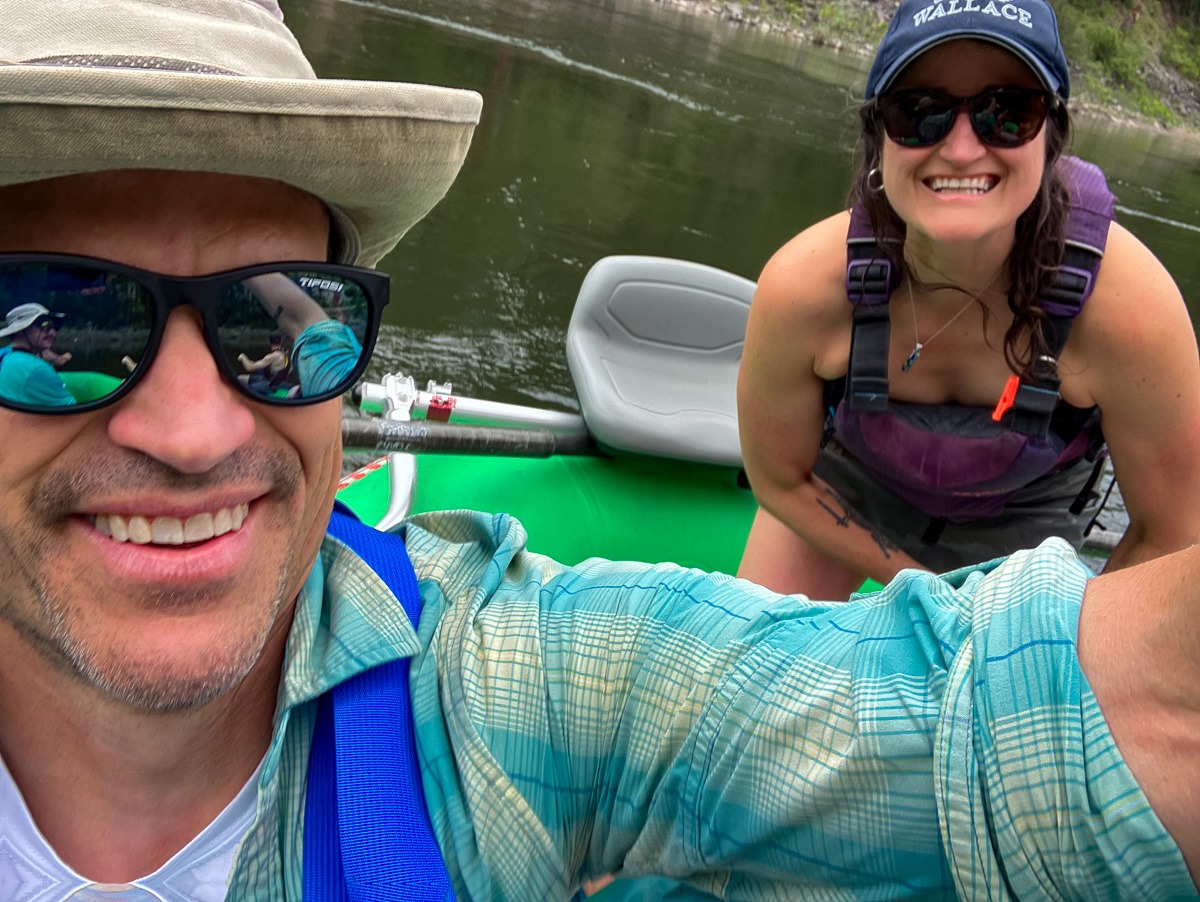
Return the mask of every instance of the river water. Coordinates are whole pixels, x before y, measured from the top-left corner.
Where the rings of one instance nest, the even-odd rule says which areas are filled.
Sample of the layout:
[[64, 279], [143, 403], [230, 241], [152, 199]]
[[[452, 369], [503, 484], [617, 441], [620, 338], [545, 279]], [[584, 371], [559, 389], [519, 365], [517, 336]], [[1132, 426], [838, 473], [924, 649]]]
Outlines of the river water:
[[[801, 228], [842, 208], [852, 165], [856, 105], [867, 61], [641, 0], [295, 0], [283, 5], [289, 21], [322, 76], [427, 82], [475, 89], [484, 96], [484, 113], [463, 171], [447, 197], [382, 264], [394, 277], [393, 296], [372, 374], [395, 370], [454, 383], [455, 391], [493, 399], [577, 408], [564, 354], [564, 335], [578, 286], [590, 265], [605, 255], [631, 253], [671, 256], [715, 265], [754, 280], [772, 252]], [[1119, 203], [1119, 218], [1162, 258], [1191, 303], [1200, 306], [1200, 138], [1079, 120], [1073, 150], [1105, 168]]]
[[[462, 173], [447, 197], [381, 265], [394, 276], [393, 297], [370, 376], [400, 370], [425, 380], [452, 381], [458, 394], [577, 410], [564, 352], [565, 332], [579, 283], [592, 263], [609, 254], [652, 254], [703, 262], [754, 280], [771, 253], [802, 228], [843, 208], [852, 165], [857, 105], [868, 61], [641, 0], [295, 0], [284, 3], [288, 20], [322, 76], [425, 82], [475, 89], [484, 96], [484, 113]], [[1077, 118], [1072, 151], [1103, 166], [1118, 198], [1118, 217], [1166, 263], [1200, 322], [1200, 138]]]

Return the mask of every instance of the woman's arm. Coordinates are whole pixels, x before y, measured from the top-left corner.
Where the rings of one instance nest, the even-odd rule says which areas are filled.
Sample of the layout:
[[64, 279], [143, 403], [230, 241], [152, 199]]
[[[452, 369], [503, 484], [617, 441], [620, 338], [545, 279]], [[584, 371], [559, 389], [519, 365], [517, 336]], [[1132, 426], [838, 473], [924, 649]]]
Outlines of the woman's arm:
[[284, 359], [282, 353], [278, 351], [273, 351], [258, 360], [253, 360], [243, 353], [238, 355], [238, 359], [244, 369], [250, 372], [256, 372], [273, 367], [278, 369], [282, 366]]
[[323, 309], [302, 289], [281, 273], [270, 273], [245, 279], [245, 283], [250, 287], [264, 309], [275, 319], [280, 331], [294, 340], [309, 326], [329, 319]]
[[1129, 527], [1108, 562], [1111, 571], [1193, 545], [1200, 537], [1200, 454], [1200, 357], [1184, 300], [1162, 263], [1129, 231], [1114, 223], [1095, 289], [1079, 318], [1063, 360], [1063, 384], [1082, 385], [1090, 397], [1081, 400], [1099, 405], [1104, 433], [1129, 517]]
[[[846, 214], [841, 214], [804, 231], [776, 254], [764, 269], [752, 305], [738, 383], [738, 413], [744, 465], [759, 505], [823, 556], [809, 562], [821, 569], [838, 567], [885, 582], [902, 569], [920, 566], [812, 475], [824, 429], [822, 372], [844, 369], [848, 353], [851, 309], [844, 290]], [[795, 550], [756, 548], [754, 535], [739, 575], [760, 580], [768, 562], [793, 554]], [[775, 590], [813, 592], [828, 584], [825, 573], [814, 572], [793, 574], [798, 585], [782, 586], [774, 579], [766, 580]]]
[[1102, 412], [1102, 425], [1131, 524], [1112, 555], [1107, 569], [1114, 570], [1186, 547], [1200, 540], [1200, 421], [1200, 363], [1194, 330], [1181, 294], [1165, 268], [1139, 240], [1121, 226], [1113, 224], [1095, 291], [1079, 318], [1063, 360], [1064, 389], [1081, 384]]

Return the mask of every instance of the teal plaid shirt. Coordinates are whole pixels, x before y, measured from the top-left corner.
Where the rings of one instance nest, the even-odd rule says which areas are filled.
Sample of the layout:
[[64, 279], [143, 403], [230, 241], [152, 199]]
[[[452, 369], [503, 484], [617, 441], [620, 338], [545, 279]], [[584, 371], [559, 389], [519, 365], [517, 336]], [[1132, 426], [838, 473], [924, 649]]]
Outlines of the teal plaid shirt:
[[230, 899], [300, 899], [304, 785], [317, 695], [382, 660], [412, 655], [412, 690], [426, 801], [460, 899], [546, 900], [567, 898], [582, 878], [614, 872], [676, 876], [707, 892], [739, 899], [991, 898], [1196, 899], [1183, 859], [1122, 761], [1076, 661], [1076, 623], [1087, 572], [1066, 544], [1052, 539], [1037, 550], [942, 578], [906, 571], [885, 590], [847, 605], [775, 596], [744, 582], [681, 568], [592, 561], [570, 569], [523, 550], [525, 531], [510, 517], [451, 512], [421, 516], [404, 528], [425, 605], [418, 635], [375, 575], [341, 544], [329, 538], [297, 604], [272, 741], [263, 767], [256, 822], [237, 853]]

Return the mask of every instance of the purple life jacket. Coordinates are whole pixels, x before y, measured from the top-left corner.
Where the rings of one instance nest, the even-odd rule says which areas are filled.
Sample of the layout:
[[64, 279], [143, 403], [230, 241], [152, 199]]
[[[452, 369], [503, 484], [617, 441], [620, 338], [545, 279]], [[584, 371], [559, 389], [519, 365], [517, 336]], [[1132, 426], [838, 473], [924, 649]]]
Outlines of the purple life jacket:
[[[1038, 478], [1068, 468], [1090, 453], [1097, 460], [1103, 446], [1098, 411], [1069, 408], [1078, 426], [1072, 437], [1052, 427], [1044, 437], [1019, 434], [1009, 424], [993, 422], [989, 409], [956, 405], [929, 405], [892, 401], [886, 412], [857, 412], [844, 403], [838, 405], [830, 426], [840, 442], [873, 474], [877, 481], [931, 517], [960, 522], [999, 516], [1010, 498]], [[1087, 500], [1077, 498], [1080, 511]]]
[[[832, 412], [830, 431], [885, 486], [932, 517], [960, 522], [999, 515], [1008, 499], [1038, 478], [1067, 468], [1087, 455], [1101, 460], [1103, 445], [1097, 409], [1080, 410], [1060, 401], [1057, 375], [1022, 376], [1011, 408], [997, 424], [988, 409], [950, 405], [926, 405], [892, 401], [887, 397], [890, 338], [889, 297], [899, 284], [899, 272], [876, 243], [865, 208], [855, 205], [847, 238], [847, 296], [855, 306], [849, 366], [842, 398], [827, 397]], [[1045, 333], [1051, 357], [1059, 357], [1073, 322], [1093, 290], [1113, 216], [1114, 198], [1100, 169], [1075, 157], [1062, 157], [1057, 164], [1069, 196], [1065, 251], [1054, 279], [1038, 300], [1047, 314]], [[1081, 510], [1086, 497], [1079, 497], [1071, 507]]]

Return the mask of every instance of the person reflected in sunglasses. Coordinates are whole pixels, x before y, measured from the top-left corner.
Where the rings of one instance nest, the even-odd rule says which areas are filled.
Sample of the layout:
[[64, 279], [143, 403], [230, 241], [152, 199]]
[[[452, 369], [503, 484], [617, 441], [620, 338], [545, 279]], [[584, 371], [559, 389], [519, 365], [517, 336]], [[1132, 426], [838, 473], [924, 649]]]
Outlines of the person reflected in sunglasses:
[[252, 390], [267, 394], [271, 394], [281, 388], [289, 370], [289, 356], [283, 345], [283, 335], [277, 331], [268, 336], [269, 349], [263, 357], [254, 360], [244, 353], [238, 355], [239, 362], [248, 372], [238, 377], [240, 381], [248, 385]]
[[297, 375], [299, 391], [310, 395], [329, 391], [331, 387], [347, 383], [347, 376], [356, 370], [364, 351], [353, 327], [345, 322], [346, 315], [341, 303], [346, 283], [341, 279], [310, 276], [292, 280], [277, 273], [248, 278], [247, 285], [262, 305], [273, 317], [293, 348], [291, 358]]
[[70, 407], [78, 402], [54, 368], [70, 361], [72, 354], [58, 354], [52, 347], [65, 316], [61, 314], [51, 314], [47, 308], [37, 303], [25, 303], [14, 307], [8, 312], [0, 337], [10, 336], [9, 343], [0, 349], [0, 401], [49, 407]]
[[[202, 275], [174, 276], [103, 257], [57, 253], [0, 252], [0, 285], [22, 285], [25, 295], [65, 301], [75, 313], [73, 339], [77, 362], [70, 383], [78, 405], [71, 412], [93, 411], [117, 403], [145, 378], [158, 355], [173, 310], [191, 306], [200, 316], [201, 335], [224, 377], [256, 401], [287, 406], [318, 403], [346, 392], [365, 368], [378, 331], [382, 309], [388, 299], [388, 276], [365, 268], [318, 262], [265, 262]], [[243, 348], [261, 343], [280, 330], [292, 348], [292, 365], [280, 373], [280, 391], [262, 393], [244, 380]], [[25, 412], [51, 414], [64, 411], [38, 397], [12, 393], [0, 396], [0, 405]], [[96, 281], [104, 284], [101, 293], [90, 290]]]
[[738, 573], [780, 591], [846, 598], [867, 576], [885, 583], [905, 567], [943, 572], [1015, 551], [1057, 534], [1079, 548], [1098, 511], [1104, 455], [1111, 454], [1131, 523], [1106, 565], [1113, 570], [1193, 543], [1200, 532], [1200, 512], [1177, 498], [1200, 495], [1200, 368], [1193, 329], [1177, 285], [1148, 247], [1110, 217], [1114, 201], [1099, 169], [1068, 156], [1070, 75], [1053, 8], [1044, 0], [1009, 6], [902, 0], [872, 63], [860, 112], [860, 154], [846, 210], [804, 230], [776, 252], [763, 270], [751, 310], [737, 393], [744, 465], [760, 506]]

